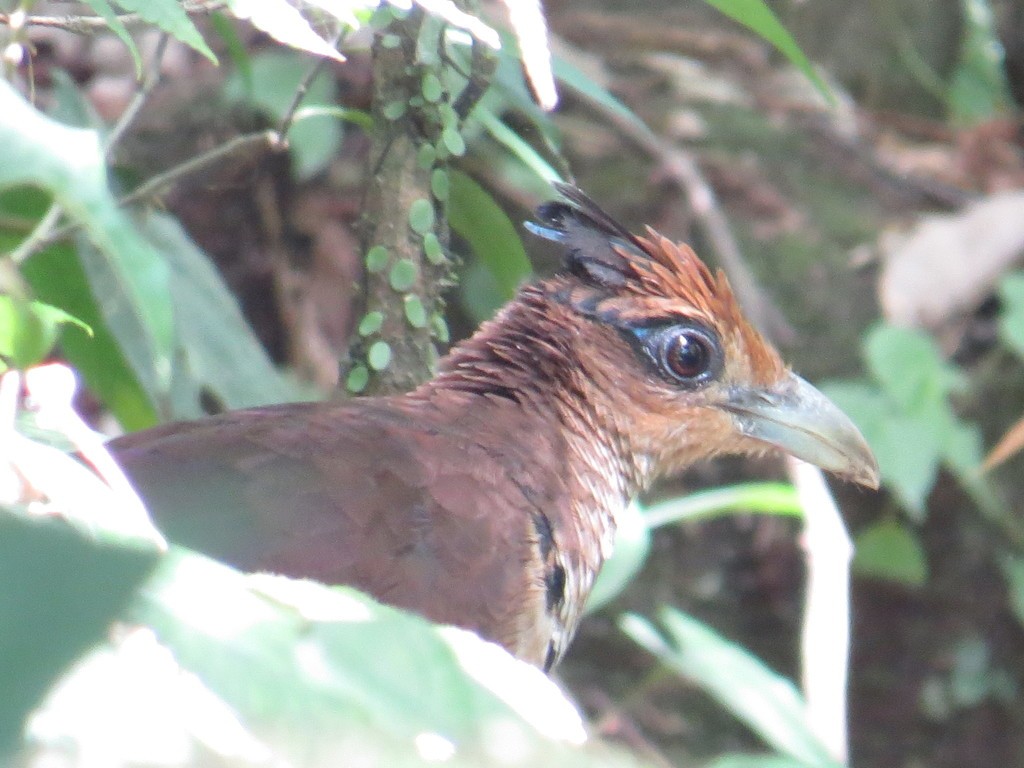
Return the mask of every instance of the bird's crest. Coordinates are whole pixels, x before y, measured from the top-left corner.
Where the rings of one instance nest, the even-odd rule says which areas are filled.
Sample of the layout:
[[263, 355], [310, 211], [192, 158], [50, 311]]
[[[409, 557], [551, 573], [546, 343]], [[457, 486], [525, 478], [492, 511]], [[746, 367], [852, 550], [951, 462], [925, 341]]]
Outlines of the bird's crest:
[[[727, 279], [722, 271], [713, 274], [688, 245], [674, 243], [648, 227], [645, 236], [634, 235], [619, 224], [578, 188], [563, 184], [555, 184], [564, 200], [545, 203], [537, 211], [539, 224], [527, 222], [527, 228], [535, 234], [566, 246], [565, 269], [579, 279], [581, 283], [567, 285], [563, 298], [579, 311], [602, 320], [641, 323], [648, 319], [683, 314], [731, 323], [742, 329], [747, 325]], [[680, 304], [688, 308], [686, 312], [680, 312]]]

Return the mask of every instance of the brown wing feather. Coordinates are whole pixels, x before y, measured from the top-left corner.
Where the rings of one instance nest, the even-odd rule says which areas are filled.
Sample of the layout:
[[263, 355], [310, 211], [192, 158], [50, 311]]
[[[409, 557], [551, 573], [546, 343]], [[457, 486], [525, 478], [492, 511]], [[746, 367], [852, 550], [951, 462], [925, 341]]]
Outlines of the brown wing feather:
[[[111, 445], [160, 525], [173, 540], [195, 547], [245, 570], [263, 570], [355, 586], [391, 604], [415, 610], [437, 622], [466, 625], [538, 665], [543, 663], [548, 638], [521, 635], [520, 618], [542, 612], [545, 595], [544, 568], [531, 512], [568, 509], [566, 484], [555, 471], [544, 477], [522, 471], [542, 454], [550, 468], [564, 467], [564, 457], [541, 423], [522, 424], [523, 414], [498, 398], [488, 403], [487, 414], [459, 409], [459, 398], [448, 398], [441, 404], [392, 399], [337, 405], [294, 405], [231, 413], [196, 423], [172, 425], [114, 441]], [[555, 517], [559, 537], [569, 536], [568, 525]], [[481, 434], [496, 436], [491, 442], [481, 442]], [[509, 440], [510, 433], [529, 437]]]

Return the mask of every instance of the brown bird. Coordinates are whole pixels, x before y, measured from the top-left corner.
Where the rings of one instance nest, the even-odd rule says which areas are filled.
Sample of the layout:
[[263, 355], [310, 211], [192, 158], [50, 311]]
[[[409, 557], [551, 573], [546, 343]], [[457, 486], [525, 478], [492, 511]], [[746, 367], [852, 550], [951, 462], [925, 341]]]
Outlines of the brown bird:
[[612, 550], [617, 514], [656, 478], [720, 454], [757, 454], [774, 447], [868, 486], [877, 487], [877, 465], [858, 430], [827, 398], [785, 367], [777, 352], [746, 322], [723, 274], [713, 275], [688, 246], [674, 244], [649, 228], [645, 236], [633, 236], [575, 187], [559, 186], [563, 200], [543, 204], [530, 231], [563, 245], [566, 261], [558, 275], [521, 289], [516, 298], [440, 362], [438, 375], [408, 394], [331, 403], [303, 403], [257, 408], [143, 431], [114, 441], [110, 445], [168, 537], [239, 567], [350, 585], [431, 619], [472, 629], [530, 663], [549, 669], [563, 657], [598, 571]]

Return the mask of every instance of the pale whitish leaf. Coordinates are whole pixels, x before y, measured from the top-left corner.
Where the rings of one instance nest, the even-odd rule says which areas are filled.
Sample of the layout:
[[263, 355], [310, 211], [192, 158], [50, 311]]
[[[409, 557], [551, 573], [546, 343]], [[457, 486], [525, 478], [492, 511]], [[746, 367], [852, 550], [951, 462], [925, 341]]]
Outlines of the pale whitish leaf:
[[620, 625], [626, 634], [686, 678], [697, 682], [710, 695], [781, 753], [808, 765], [819, 766], [832, 765], [827, 749], [810, 729], [806, 716], [805, 702], [791, 682], [775, 672], [745, 649], [721, 636], [702, 623], [672, 608], [666, 607], [660, 611], [660, 618], [668, 633], [668, 640], [646, 620], [634, 614], [623, 615]]
[[553, 110], [558, 100], [552, 67], [548, 31], [542, 7], [538, 0], [504, 0], [509, 16], [509, 20], [520, 50], [524, 70], [539, 104], [546, 110]]
[[380, 4], [375, 0], [302, 0], [306, 5], [314, 7], [330, 15], [347, 26], [354, 29], [360, 27], [362, 22], [358, 16], [367, 14]]
[[201, 556], [173, 548], [131, 612], [133, 620], [152, 627], [182, 666], [198, 675], [209, 689], [233, 708], [245, 728], [270, 747], [276, 758], [308, 765], [336, 763], [339, 755], [376, 755], [373, 764], [405, 765], [425, 762], [423, 733], [448, 746], [446, 766], [491, 765], [499, 755], [502, 765], [623, 766], [622, 756], [581, 751], [572, 746], [586, 738], [577, 711], [543, 673], [466, 631], [435, 626], [418, 617], [379, 604], [354, 590], [266, 575], [247, 576]]
[[117, 4], [127, 11], [137, 13], [140, 17], [156, 26], [171, 36], [194, 49], [215, 63], [218, 59], [206, 43], [202, 36], [180, 4], [177, 0], [117, 0]]
[[49, 190], [71, 218], [81, 224], [110, 274], [114, 295], [98, 291], [100, 308], [108, 322], [112, 318], [107, 308], [115, 305], [121, 316], [133, 318], [131, 331], [137, 338], [129, 339], [127, 326], [110, 326], [120, 343], [140, 343], [146, 351], [132, 361], [136, 374], [147, 382], [150, 394], [157, 399], [168, 389], [170, 374], [170, 358], [174, 335], [172, 306], [167, 289], [167, 270], [156, 252], [139, 234], [127, 214], [119, 207], [108, 186], [103, 154], [97, 134], [93, 131], [71, 128], [49, 119], [34, 108], [6, 82], [0, 81], [0, 144], [4, 147], [6, 160], [0, 164], [0, 187], [23, 185], [37, 186]]
[[56, 518], [29, 518], [0, 507], [0, 616], [4, 617], [0, 640], [0, 677], [4, 682], [4, 692], [0, 699], [0, 753], [9, 756], [9, 750], [21, 736], [23, 721], [58, 675], [79, 654], [103, 639], [111, 624], [157, 560], [157, 552], [139, 547], [115, 545], [84, 537], [65, 522]]
[[805, 762], [786, 757], [771, 755], [732, 754], [719, 757], [703, 768], [810, 768]]
[[327, 41], [318, 34], [300, 12], [285, 0], [228, 0], [228, 9], [237, 18], [250, 21], [255, 27], [265, 32], [282, 44], [339, 61], [344, 61], [344, 57]]
[[135, 65], [136, 77], [141, 76], [143, 63], [137, 47], [129, 31], [120, 20], [107, 0], [85, 0], [83, 1], [105, 20], [109, 27], [127, 47], [131, 54]]
[[428, 12], [443, 19], [453, 26], [465, 30], [482, 42], [496, 50], [500, 49], [500, 40], [496, 31], [477, 18], [459, 9], [452, 0], [416, 0], [416, 2]]

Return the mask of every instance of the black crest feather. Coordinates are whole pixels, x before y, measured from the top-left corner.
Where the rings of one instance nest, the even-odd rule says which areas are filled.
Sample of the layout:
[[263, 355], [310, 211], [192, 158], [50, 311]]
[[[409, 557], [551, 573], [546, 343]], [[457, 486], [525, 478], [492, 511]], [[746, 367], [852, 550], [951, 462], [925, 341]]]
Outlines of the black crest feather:
[[538, 223], [526, 222], [527, 229], [538, 236], [563, 244], [566, 248], [565, 265], [569, 272], [597, 286], [608, 288], [622, 288], [630, 276], [628, 259], [620, 252], [624, 250], [642, 258], [648, 258], [638, 239], [611, 217], [580, 189], [568, 184], [556, 183], [555, 187], [564, 199], [545, 203], [537, 208]]

